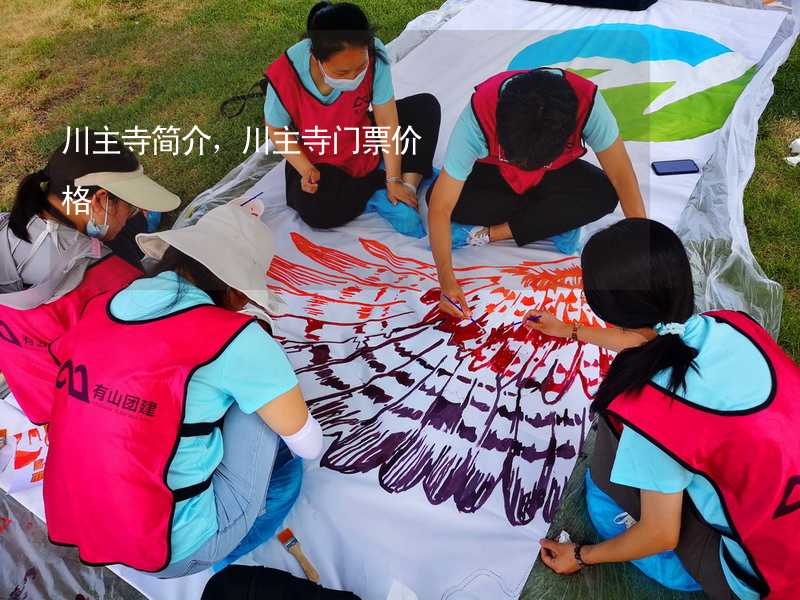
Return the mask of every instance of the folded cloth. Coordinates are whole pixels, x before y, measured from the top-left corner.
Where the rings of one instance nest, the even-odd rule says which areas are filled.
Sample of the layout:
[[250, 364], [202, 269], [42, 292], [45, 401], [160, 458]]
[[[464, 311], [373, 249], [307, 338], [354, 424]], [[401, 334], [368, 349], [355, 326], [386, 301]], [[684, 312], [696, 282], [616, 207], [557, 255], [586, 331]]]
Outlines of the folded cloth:
[[[376, 212], [390, 223], [395, 230], [401, 234], [420, 239], [426, 236], [427, 232], [423, 219], [419, 211], [401, 202], [394, 204], [389, 200], [386, 188], [381, 188], [374, 193], [366, 205], [365, 213]], [[418, 187], [418, 191], [424, 189], [430, 185], [439, 173], [439, 169], [434, 169], [434, 174], [430, 177], [422, 180]]]
[[257, 517], [251, 529], [234, 550], [225, 558], [212, 566], [215, 572], [220, 571], [249, 552], [272, 538], [278, 530], [297, 499], [301, 488], [303, 471], [302, 460], [292, 455], [285, 443], [281, 441], [276, 457], [272, 475], [268, 488], [264, 512]]
[[307, 580], [296, 577], [286, 572], [265, 567], [232, 565], [210, 578], [200, 600], [359, 600], [358, 596], [350, 592], [333, 590], [322, 587]]

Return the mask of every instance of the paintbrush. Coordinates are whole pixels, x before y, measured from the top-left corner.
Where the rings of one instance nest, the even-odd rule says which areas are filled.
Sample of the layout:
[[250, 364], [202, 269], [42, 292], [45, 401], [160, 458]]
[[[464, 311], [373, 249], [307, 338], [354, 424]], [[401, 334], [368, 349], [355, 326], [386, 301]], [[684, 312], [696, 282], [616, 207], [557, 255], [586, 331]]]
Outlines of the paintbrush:
[[279, 540], [290, 554], [297, 560], [304, 572], [308, 580], [318, 584], [321, 580], [318, 572], [310, 562], [302, 550], [300, 543], [294, 535], [291, 529], [287, 528], [280, 532], [277, 536]]
[[[463, 314], [463, 309], [453, 300], [446, 295], [445, 294], [441, 294], [443, 298], [449, 302], [449, 303]], [[484, 329], [474, 318], [470, 316], [471, 317], [466, 317], [482, 331], [484, 331]]]
[[525, 320], [515, 323], [516, 326], [520, 326], [524, 325], [528, 321], [536, 322], [540, 321], [542, 317], [540, 316], [530, 316], [525, 319]]

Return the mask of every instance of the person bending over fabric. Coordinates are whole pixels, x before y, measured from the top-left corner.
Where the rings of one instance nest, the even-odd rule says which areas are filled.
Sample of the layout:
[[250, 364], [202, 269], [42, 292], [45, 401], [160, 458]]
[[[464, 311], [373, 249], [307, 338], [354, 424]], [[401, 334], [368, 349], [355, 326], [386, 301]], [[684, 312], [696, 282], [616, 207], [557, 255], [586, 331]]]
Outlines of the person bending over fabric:
[[[384, 45], [376, 38], [365, 14], [355, 4], [320, 2], [313, 7], [308, 15], [306, 38], [291, 47], [267, 69], [268, 86], [265, 103], [265, 118], [270, 138], [288, 162], [285, 169], [287, 203], [311, 227], [330, 228], [348, 223], [363, 213], [371, 194], [385, 186], [391, 203], [402, 202], [417, 209], [416, 189], [422, 179], [432, 174], [432, 161], [438, 138], [441, 108], [432, 94], [419, 94], [395, 101], [390, 67]], [[379, 151], [380, 137], [375, 138], [376, 126], [386, 133], [384, 150]], [[406, 134], [409, 147], [405, 153], [397, 137]], [[284, 127], [301, 134], [299, 141], [285, 132]], [[414, 153], [411, 144], [415, 133], [418, 137]], [[382, 154], [386, 170], [379, 168]], [[333, 146], [334, 135], [338, 147]]]
[[[49, 419], [51, 395], [42, 392], [51, 386], [57, 370], [46, 347], [74, 324], [89, 299], [100, 293], [121, 288], [141, 274], [137, 254], [110, 255], [105, 243], [110, 243], [128, 226], [128, 222], [143, 210], [169, 211], [177, 208], [180, 199], [144, 175], [135, 154], [111, 137], [119, 153], [99, 154], [106, 146], [91, 131], [89, 148], [79, 151], [62, 143], [52, 154], [45, 168], [27, 176], [21, 181], [11, 211], [0, 215], [0, 357], [0, 367], [17, 402], [31, 421], [40, 425]], [[66, 203], [64, 193], [80, 187], [87, 192], [79, 202]]]
[[[558, 69], [536, 69], [529, 71], [507, 71], [494, 75], [476, 87], [470, 102], [461, 113], [449, 140], [444, 167], [429, 195], [429, 225], [430, 239], [442, 292], [461, 306], [461, 312], [443, 299], [439, 307], [447, 313], [461, 317], [469, 316], [469, 309], [452, 267], [452, 247], [460, 245], [451, 235], [451, 222], [475, 226], [466, 235], [465, 245], [479, 246], [495, 241], [512, 239], [520, 246], [560, 234], [594, 221], [613, 211], [619, 202], [626, 217], [645, 217], [645, 210], [637, 180], [614, 118], [596, 85], [583, 77]], [[596, 152], [602, 170], [579, 158], [586, 152], [584, 141]]]
[[800, 370], [760, 325], [741, 312], [718, 311], [694, 315], [693, 285], [689, 261], [679, 238], [667, 226], [645, 219], [626, 219], [594, 235], [585, 246], [581, 257], [586, 301], [598, 317], [615, 326], [606, 330], [563, 323], [547, 312], [531, 311], [539, 320], [526, 326], [548, 335], [575, 339], [619, 351], [595, 397], [595, 407], [603, 417], [591, 463], [591, 480], [638, 522], [618, 536], [595, 545], [562, 544], [542, 539], [541, 559], [557, 573], [568, 574], [592, 564], [633, 560], [674, 548], [686, 570], [712, 599], [795, 598], [800, 580], [798, 570], [785, 568], [800, 559], [800, 504], [796, 501], [800, 458], [800, 437], [796, 432], [800, 416]]
[[321, 455], [322, 429], [308, 411], [292, 368], [266, 322], [239, 312], [249, 305], [269, 309], [272, 300], [265, 277], [275, 249], [268, 227], [238, 206], [225, 205], [208, 212], [192, 227], [136, 237], [146, 254], [161, 261], [151, 277], [139, 279], [117, 293], [101, 295], [89, 303], [79, 323], [51, 348], [61, 365], [49, 433], [50, 445], [44, 480], [44, 498], [49, 536], [53, 542], [78, 546], [82, 560], [93, 563], [121, 563], [166, 579], [204, 570], [224, 558], [241, 542], [265, 507], [265, 499], [281, 437], [293, 453], [308, 460]]

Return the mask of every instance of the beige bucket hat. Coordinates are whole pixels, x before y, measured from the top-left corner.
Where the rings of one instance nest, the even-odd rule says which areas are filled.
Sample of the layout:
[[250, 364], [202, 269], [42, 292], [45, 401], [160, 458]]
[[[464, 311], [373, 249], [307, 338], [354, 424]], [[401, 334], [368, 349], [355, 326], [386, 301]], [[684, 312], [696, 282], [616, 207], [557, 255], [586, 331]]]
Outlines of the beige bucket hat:
[[183, 228], [136, 236], [136, 240], [143, 253], [159, 261], [170, 246], [174, 247], [202, 264], [227, 285], [245, 294], [254, 304], [270, 313], [280, 312], [283, 303], [267, 287], [267, 273], [275, 252], [273, 237], [269, 227], [248, 210], [240, 206], [235, 202], [214, 208], [199, 219], [196, 224]]

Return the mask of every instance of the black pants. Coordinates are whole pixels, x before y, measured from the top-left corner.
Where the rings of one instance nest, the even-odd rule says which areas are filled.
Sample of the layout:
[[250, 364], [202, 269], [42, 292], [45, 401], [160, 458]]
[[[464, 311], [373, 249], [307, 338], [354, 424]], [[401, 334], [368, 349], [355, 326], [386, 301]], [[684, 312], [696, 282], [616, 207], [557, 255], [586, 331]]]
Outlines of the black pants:
[[[308, 194], [301, 189], [301, 175], [287, 162], [285, 170], [287, 205], [295, 209], [308, 225], [318, 228], [331, 228], [348, 223], [363, 213], [367, 202], [375, 191], [385, 186], [385, 172], [377, 169], [364, 177], [357, 178], [330, 164], [320, 163], [315, 165], [321, 174], [317, 193]], [[396, 101], [401, 132], [410, 126], [420, 138], [416, 142], [416, 152], [412, 154], [410, 144], [409, 151], [402, 156], [402, 173], [418, 173], [426, 177], [432, 175], [432, 162], [438, 139], [441, 114], [439, 103], [433, 95], [425, 93], [407, 97]]]
[[[699, 515], [688, 495], [684, 494], [683, 509], [679, 542], [675, 551], [686, 569], [712, 600], [736, 600], [736, 596], [732, 592], [722, 569], [720, 557], [721, 535], [704, 521]], [[596, 442], [591, 459], [591, 476], [596, 485], [637, 521], [640, 519], [640, 490], [630, 487], [611, 483], [610, 477], [618, 445], [618, 440], [604, 420], [599, 418]]]
[[517, 194], [503, 178], [496, 166], [484, 163], [476, 163], [466, 181], [457, 204], [452, 212], [452, 220], [462, 224], [487, 226], [508, 223], [515, 241], [520, 246], [570, 230], [595, 221], [614, 210], [618, 203], [618, 197], [608, 178], [602, 170], [583, 160], [577, 160], [567, 166], [548, 172], [538, 185], [521, 195]]

